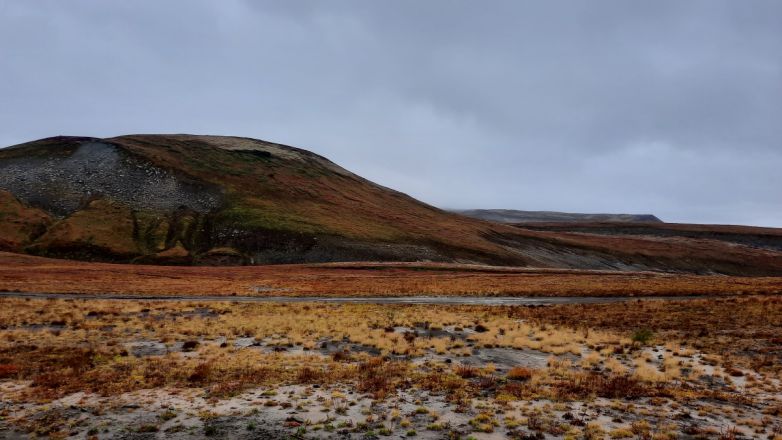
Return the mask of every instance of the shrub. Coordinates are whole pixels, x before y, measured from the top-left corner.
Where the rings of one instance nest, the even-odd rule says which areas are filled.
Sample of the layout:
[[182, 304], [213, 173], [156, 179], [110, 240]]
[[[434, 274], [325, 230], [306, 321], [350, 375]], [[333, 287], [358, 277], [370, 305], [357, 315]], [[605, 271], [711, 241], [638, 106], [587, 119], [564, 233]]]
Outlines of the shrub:
[[479, 372], [478, 369], [472, 366], [462, 364], [455, 367], [455, 373], [462, 378], [466, 379], [473, 378], [479, 376]]
[[0, 379], [3, 379], [15, 377], [19, 372], [20, 370], [18, 366], [13, 364], [0, 364]]
[[645, 438], [650, 436], [651, 428], [650, 424], [645, 420], [639, 420], [632, 423], [630, 429], [632, 433], [640, 438]]
[[616, 428], [609, 432], [609, 436], [613, 439], [619, 439], [632, 438], [634, 435], [632, 431], [630, 429], [624, 428], [618, 427], [620, 428]]
[[168, 410], [158, 416], [159, 419], [165, 422], [173, 419], [177, 416], [176, 412], [169, 410]]
[[217, 435], [218, 434], [218, 430], [216, 426], [210, 425], [205, 425], [204, 428], [204, 435], [208, 437], [212, 437]]
[[479, 414], [468, 422], [476, 431], [490, 433], [494, 431], [495, 426], [499, 426], [497, 422], [490, 413], [485, 412]]
[[497, 379], [495, 376], [491, 375], [486, 375], [488, 376], [482, 376], [478, 381], [478, 386], [482, 389], [489, 389], [494, 388], [497, 384]]
[[137, 432], [142, 433], [153, 433], [158, 431], [158, 427], [156, 425], [150, 424], [145, 424], [147, 425], [143, 425], [138, 428]]
[[332, 359], [336, 362], [349, 362], [353, 360], [353, 359], [350, 353], [344, 350], [339, 350], [341, 351], [337, 351], [332, 354]]
[[595, 396], [609, 398], [635, 398], [653, 395], [657, 394], [655, 389], [647, 386], [637, 379], [633, 377], [625, 375], [613, 375], [607, 376], [600, 374], [592, 372], [573, 376], [558, 382], [555, 386], [558, 396], [565, 398], [582, 398], [590, 396]]
[[650, 329], [645, 328], [641, 329], [635, 331], [631, 337], [632, 341], [636, 342], [640, 344], [645, 345], [653, 338], [654, 334]]
[[513, 367], [507, 374], [507, 379], [514, 380], [525, 381], [530, 379], [532, 375], [532, 371], [530, 369], [523, 367]]
[[739, 437], [739, 433], [736, 427], [734, 426], [729, 428], [725, 430], [721, 431], [719, 436], [719, 440], [735, 440]]
[[498, 391], [498, 396], [509, 396], [508, 400], [516, 399], [520, 399], [529, 397], [532, 393], [532, 391], [527, 384], [523, 384], [516, 382], [510, 382], [503, 385]]
[[440, 372], [429, 372], [421, 378], [419, 383], [422, 388], [432, 391], [445, 392], [450, 396], [455, 396], [471, 384], [468, 381], [455, 374], [444, 374]]
[[406, 371], [404, 364], [396, 362], [389, 362], [380, 357], [374, 357], [359, 365], [358, 372], [358, 383], [357, 387], [359, 391], [371, 393], [374, 398], [382, 398], [395, 389], [396, 381], [404, 378]]
[[208, 390], [208, 395], [211, 397], [218, 397], [222, 398], [235, 396], [242, 392], [247, 385], [241, 381], [235, 380], [229, 380], [215, 383], [210, 386]]
[[196, 366], [193, 371], [188, 378], [189, 382], [198, 384], [202, 384], [208, 381], [209, 377], [211, 376], [212, 368], [211, 363], [201, 363]]
[[315, 383], [321, 380], [322, 376], [323, 376], [321, 372], [309, 367], [303, 367], [299, 372], [297, 376], [297, 382], [304, 384], [308, 384]]

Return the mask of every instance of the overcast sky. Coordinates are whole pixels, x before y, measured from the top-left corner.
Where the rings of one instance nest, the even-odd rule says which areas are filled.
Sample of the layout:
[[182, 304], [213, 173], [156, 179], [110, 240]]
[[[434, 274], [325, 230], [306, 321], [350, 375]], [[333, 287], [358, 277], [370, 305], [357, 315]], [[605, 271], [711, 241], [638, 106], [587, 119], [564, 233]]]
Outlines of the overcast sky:
[[782, 1], [623, 1], [459, 1], [455, 0], [333, 1], [161, 1], [0, 0], [0, 146], [61, 134], [105, 137], [133, 133], [197, 133], [255, 137], [310, 149], [363, 176], [440, 207], [651, 213], [667, 221], [782, 226]]

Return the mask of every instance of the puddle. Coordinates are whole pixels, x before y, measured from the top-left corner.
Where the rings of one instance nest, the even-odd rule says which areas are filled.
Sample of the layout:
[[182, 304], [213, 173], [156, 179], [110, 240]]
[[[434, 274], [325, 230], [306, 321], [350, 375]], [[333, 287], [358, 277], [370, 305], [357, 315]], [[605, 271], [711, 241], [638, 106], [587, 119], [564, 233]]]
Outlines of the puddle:
[[[714, 297], [701, 295], [693, 296], [652, 296], [640, 297], [630, 296], [596, 297], [499, 297], [473, 296], [394, 296], [372, 297], [305, 297], [287, 296], [283, 297], [263, 296], [193, 296], [172, 295], [94, 294], [48, 293], [13, 292], [0, 292], [0, 297], [51, 299], [85, 299], [147, 301], [210, 302], [264, 302], [287, 303], [303, 303], [310, 302], [344, 304], [370, 304], [477, 305], [493, 306], [514, 305], [539, 306], [562, 304], [605, 304], [629, 301], [672, 300], [679, 301]], [[217, 316], [217, 313], [209, 311], [210, 315]]]
[[220, 316], [218, 313], [209, 308], [197, 308], [190, 310], [173, 312], [167, 311], [155, 313], [147, 309], [138, 312], [137, 316], [142, 319], [151, 319], [156, 321], [171, 320], [175, 320], [179, 318], [189, 319], [192, 318], [216, 318]]
[[170, 351], [164, 343], [152, 341], [137, 341], [139, 342], [126, 343], [125, 346], [128, 349], [129, 353], [136, 357], [158, 356], [167, 354]]
[[55, 324], [29, 324], [22, 326], [25, 330], [34, 331], [63, 331], [66, 327], [65, 325]]
[[431, 328], [425, 325], [418, 325], [420, 326], [413, 327], [397, 326], [393, 328], [395, 333], [403, 334], [411, 332], [415, 333], [416, 337], [443, 338], [447, 338], [464, 340], [471, 334], [475, 333], [473, 329], [465, 328], [458, 330], [453, 326], [448, 326], [441, 328]]
[[253, 346], [257, 346], [262, 345], [253, 337], [239, 337], [241, 338], [236, 338], [233, 344], [235, 348], [245, 348]]
[[[507, 370], [519, 366], [534, 369], [541, 369], [546, 367], [548, 360], [552, 355], [549, 353], [528, 349], [500, 348], [475, 348], [471, 356], [463, 358], [461, 362], [468, 365], [481, 366], [491, 363], [499, 370]], [[577, 358], [572, 355], [572, 359]]]
[[354, 343], [347, 341], [342, 341], [324, 340], [318, 342], [318, 348], [321, 354], [330, 356], [337, 352], [358, 353], [366, 353], [374, 356], [378, 356], [382, 353], [380, 350], [374, 347], [361, 344]]

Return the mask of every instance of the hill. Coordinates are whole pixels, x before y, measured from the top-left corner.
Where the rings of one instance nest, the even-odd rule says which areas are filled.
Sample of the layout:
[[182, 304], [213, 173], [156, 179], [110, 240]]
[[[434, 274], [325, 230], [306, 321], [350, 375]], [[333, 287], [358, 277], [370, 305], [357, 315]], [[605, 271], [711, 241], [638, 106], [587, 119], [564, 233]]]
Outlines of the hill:
[[714, 240], [761, 249], [776, 251], [782, 251], [782, 229], [776, 228], [730, 225], [712, 225], [668, 223], [626, 222], [619, 224], [612, 222], [540, 222], [532, 224], [517, 224], [516, 226], [529, 230], [563, 233], [574, 233], [594, 235], [602, 235], [615, 237], [630, 236], [641, 237], [650, 239], [672, 237], [707, 240]]
[[444, 260], [459, 259], [522, 262], [522, 258], [498, 254], [496, 247], [479, 236], [482, 225], [424, 204], [409, 197], [366, 180], [309, 151], [247, 138], [177, 135], [136, 135], [107, 139], [55, 137], [0, 150], [0, 188], [5, 189], [3, 205], [14, 209], [3, 222], [10, 250], [67, 258], [130, 261], [224, 263], [265, 263], [360, 260]]
[[453, 210], [453, 212], [463, 215], [484, 220], [501, 223], [555, 222], [640, 222], [661, 223], [660, 219], [653, 215], [647, 214], [596, 214], [568, 213], [549, 211], [530, 211], [503, 209], [474, 209], [472, 210]]
[[547, 230], [488, 222], [437, 209], [398, 192], [366, 180], [309, 151], [265, 141], [235, 137], [180, 135], [134, 135], [111, 138], [61, 137], [43, 139], [0, 150], [0, 250], [58, 258], [125, 263], [223, 265], [349, 261], [425, 261], [537, 267], [615, 270], [650, 270], [747, 275], [782, 275], [782, 251], [752, 243], [768, 239], [751, 232], [743, 243], [700, 236], [622, 234], [610, 236], [602, 233]]

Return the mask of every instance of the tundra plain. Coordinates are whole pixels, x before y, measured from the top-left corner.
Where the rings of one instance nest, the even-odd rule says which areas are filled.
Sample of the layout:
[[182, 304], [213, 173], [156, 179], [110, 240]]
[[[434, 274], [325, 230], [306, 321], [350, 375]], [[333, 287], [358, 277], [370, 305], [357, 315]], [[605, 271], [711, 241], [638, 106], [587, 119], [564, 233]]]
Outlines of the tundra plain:
[[[0, 273], [0, 289], [5, 291], [98, 293], [107, 295], [107, 300], [0, 298], [0, 437], [101, 438], [423, 438], [484, 439], [597, 438], [682, 439], [782, 438], [782, 317], [779, 279], [505, 268], [440, 264], [343, 264], [248, 267], [165, 267], [69, 262], [4, 253]], [[282, 303], [199, 302], [198, 294], [233, 296], [500, 295], [636, 296], [640, 298], [616, 303], [532, 306]], [[110, 300], [111, 294], [193, 295], [180, 301]], [[643, 299], [644, 295], [671, 296], [667, 299]]]

